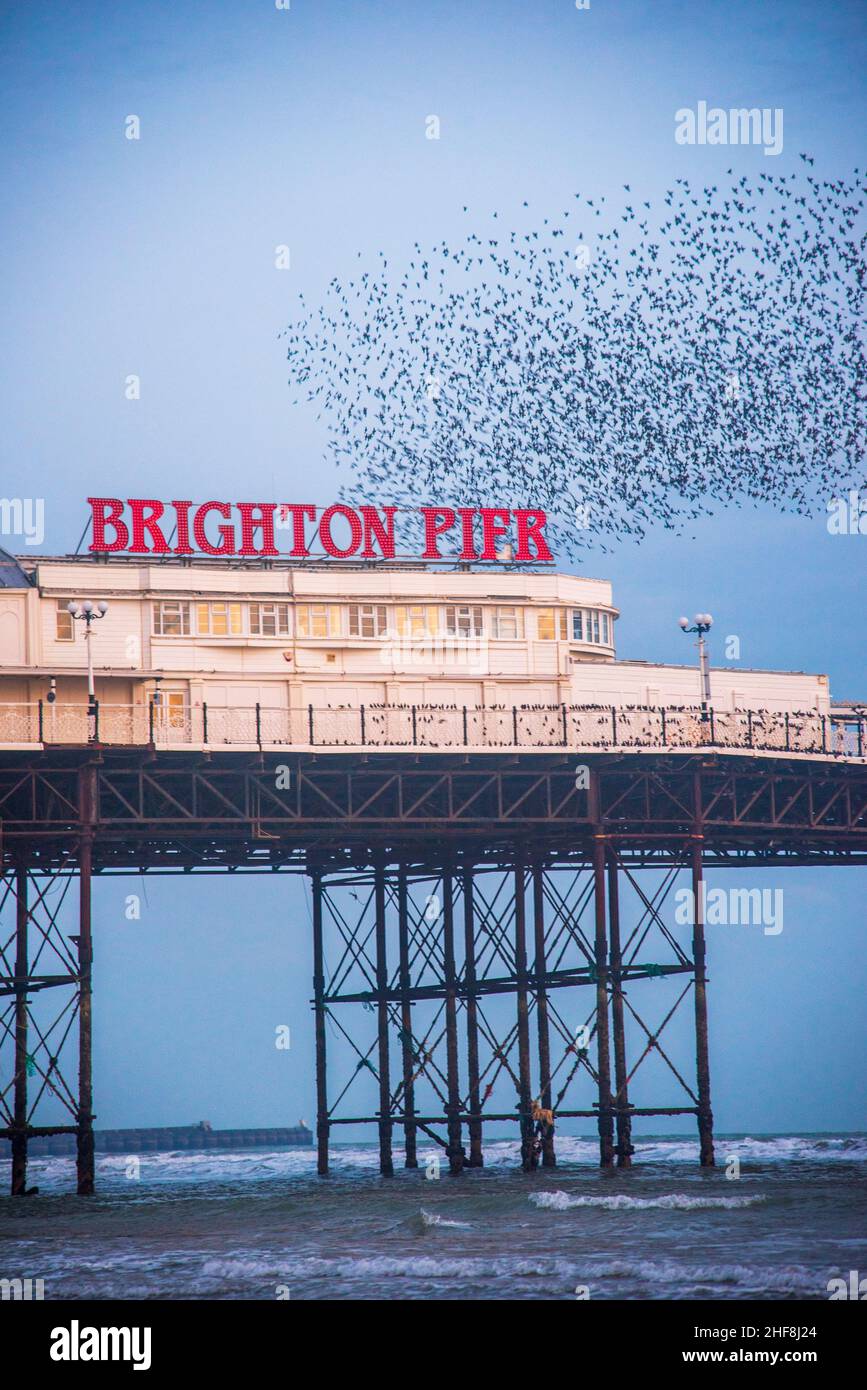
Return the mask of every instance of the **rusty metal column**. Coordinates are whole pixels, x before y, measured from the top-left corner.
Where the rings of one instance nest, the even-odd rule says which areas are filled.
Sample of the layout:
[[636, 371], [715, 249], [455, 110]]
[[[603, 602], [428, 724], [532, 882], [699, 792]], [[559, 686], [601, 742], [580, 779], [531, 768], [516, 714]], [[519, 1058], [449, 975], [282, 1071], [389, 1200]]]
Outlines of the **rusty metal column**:
[[609, 851], [608, 864], [608, 886], [610, 953], [610, 975], [612, 987], [612, 1011], [617, 1147], [617, 1166], [630, 1167], [633, 1150], [631, 1139], [631, 1116], [628, 1109], [628, 1073], [626, 1059], [623, 994], [622, 989], [622, 958], [620, 933], [618, 865], [615, 851]]
[[92, 1195], [95, 1187], [95, 1166], [93, 1124], [92, 1071], [92, 864], [96, 768], [90, 765], [81, 769], [79, 775], [79, 803], [81, 814], [81, 826], [79, 856], [79, 923], [78, 946], [79, 978], [79, 1096], [77, 1120], [77, 1190], [79, 1195]]
[[25, 1195], [27, 1178], [27, 1084], [28, 1010], [27, 989], [29, 972], [28, 965], [28, 871], [22, 863], [15, 867], [16, 917], [14, 1108], [13, 1112], [14, 1128], [11, 1140], [12, 1171], [11, 1178], [11, 1196]]
[[465, 1154], [461, 1141], [460, 1100], [458, 1058], [457, 1017], [457, 981], [455, 964], [454, 945], [453, 883], [451, 862], [446, 860], [443, 870], [443, 941], [447, 1070], [447, 1083], [448, 1099], [446, 1108], [448, 1141], [447, 1151], [451, 1173], [458, 1174], [463, 1170]]
[[532, 1092], [530, 1061], [528, 983], [526, 941], [525, 868], [520, 850], [516, 858], [514, 874], [515, 942], [515, 962], [517, 989], [517, 1027], [521, 1148], [521, 1165], [524, 1172], [532, 1171], [537, 1165], [533, 1139]]
[[[533, 867], [535, 968], [536, 986], [539, 1062], [540, 1106], [545, 1110], [551, 1110], [550, 1046], [546, 976], [547, 971], [546, 960], [544, 912], [544, 867], [538, 860]], [[542, 1149], [542, 1167], [556, 1167], [553, 1127], [543, 1127]]]
[[399, 964], [401, 999], [401, 1032], [403, 1080], [405, 1155], [405, 1168], [414, 1169], [418, 1167], [417, 1154], [417, 1128], [412, 1118], [415, 1112], [413, 1038], [412, 1033], [412, 1014], [410, 998], [410, 984], [407, 871], [402, 862], [398, 871], [398, 908]]
[[483, 1167], [481, 1107], [480, 1093], [478, 1027], [476, 984], [474, 900], [473, 865], [468, 859], [463, 868], [465, 963], [464, 973], [467, 1019], [468, 1097], [470, 1117], [469, 1128], [469, 1167]]
[[600, 1167], [611, 1167], [614, 1161], [614, 1133], [610, 1073], [610, 1049], [607, 981], [608, 975], [606, 913], [605, 838], [601, 821], [601, 801], [598, 772], [591, 770], [590, 790], [591, 817], [594, 824], [593, 839], [593, 860], [595, 923], [594, 972], [596, 984], [596, 1016], [598, 1063], [598, 1125], [600, 1144]]
[[378, 857], [374, 872], [374, 894], [376, 962], [379, 1102], [379, 1125], [380, 1173], [385, 1176], [393, 1176], [392, 1134], [389, 1053], [388, 981], [386, 948], [385, 881], [385, 869], [383, 860]]
[[695, 994], [696, 1060], [698, 1100], [698, 1124], [700, 1147], [700, 1163], [702, 1167], [715, 1167], [713, 1139], [713, 1117], [711, 1108], [706, 980], [706, 952], [704, 928], [703, 863], [703, 822], [700, 773], [695, 773], [693, 778], [695, 822], [694, 832], [691, 838], [691, 870], [694, 911], [693, 947]]
[[326, 1070], [325, 991], [322, 904], [322, 872], [315, 868], [311, 874], [313, 908], [314, 1000], [317, 1112], [317, 1171], [319, 1175], [327, 1175], [329, 1166], [329, 1131]]

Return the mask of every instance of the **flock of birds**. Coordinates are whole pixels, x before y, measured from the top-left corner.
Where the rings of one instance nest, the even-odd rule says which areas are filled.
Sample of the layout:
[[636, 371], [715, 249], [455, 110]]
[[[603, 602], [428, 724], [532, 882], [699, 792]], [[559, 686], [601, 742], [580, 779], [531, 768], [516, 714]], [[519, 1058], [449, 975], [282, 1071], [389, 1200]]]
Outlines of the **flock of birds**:
[[296, 319], [285, 333], [296, 400], [315, 404], [334, 457], [352, 470], [345, 500], [543, 507], [552, 548], [579, 560], [583, 549], [660, 524], [674, 530], [719, 504], [771, 503], [784, 510], [808, 514], [844, 489], [864, 487], [865, 365], [861, 332], [864, 287], [864, 179], [819, 181], [805, 155], [797, 173], [745, 175], [698, 189], [679, 177], [656, 211], [625, 184], [621, 208], [575, 193], [571, 207], [526, 229], [496, 235], [470, 231], [460, 245], [421, 247], [395, 272], [381, 251], [377, 266], [345, 284], [332, 279], [322, 303], [310, 310], [302, 295]]

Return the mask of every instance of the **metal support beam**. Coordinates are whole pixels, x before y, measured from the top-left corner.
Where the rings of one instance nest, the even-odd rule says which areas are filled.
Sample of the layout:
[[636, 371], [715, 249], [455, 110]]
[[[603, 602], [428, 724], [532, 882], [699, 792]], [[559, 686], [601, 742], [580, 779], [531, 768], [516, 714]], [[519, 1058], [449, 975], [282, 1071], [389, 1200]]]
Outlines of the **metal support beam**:
[[521, 1144], [521, 1163], [523, 1171], [532, 1171], [538, 1165], [534, 1142], [532, 1112], [532, 1089], [530, 1059], [528, 977], [527, 965], [525, 894], [525, 869], [523, 859], [519, 851], [515, 862], [514, 879], [515, 968], [516, 979], [519, 1101]]
[[606, 842], [600, 819], [600, 804], [599, 774], [595, 770], [591, 772], [590, 791], [591, 816], [595, 824], [592, 855], [594, 882], [595, 931], [594, 954], [594, 970], [596, 982], [596, 1014], [598, 1089], [598, 1125], [600, 1145], [600, 1167], [611, 1167], [614, 1161], [614, 1127], [612, 1111], [609, 1023], [608, 1008], [608, 952], [606, 922], [606, 880], [605, 876]]
[[[534, 935], [537, 1021], [538, 1032], [540, 1105], [543, 1111], [551, 1111], [551, 1072], [548, 1003], [546, 983], [547, 964], [546, 960], [544, 905], [544, 868], [538, 861], [533, 868]], [[548, 1126], [543, 1120], [541, 1150], [542, 1166], [548, 1168], [556, 1166], [553, 1126]]]
[[447, 1152], [451, 1174], [458, 1174], [463, 1170], [465, 1155], [461, 1140], [461, 1111], [459, 1083], [457, 1021], [457, 997], [458, 985], [456, 971], [454, 945], [454, 913], [452, 863], [447, 859], [442, 875], [443, 901], [443, 946], [445, 997], [447, 1088], [448, 1099], [446, 1108], [448, 1141]]
[[376, 960], [377, 1012], [377, 1036], [379, 1091], [379, 1137], [380, 1173], [384, 1176], [393, 1176], [391, 1103], [389, 1057], [389, 1021], [386, 928], [386, 890], [384, 861], [379, 857], [375, 870], [374, 893]]
[[27, 1174], [27, 1078], [28, 1038], [28, 1006], [27, 991], [29, 971], [28, 964], [28, 871], [20, 862], [15, 869], [16, 916], [14, 1082], [14, 1130], [11, 1140], [12, 1161], [11, 1196], [22, 1196], [26, 1194]]
[[326, 1008], [324, 999], [325, 991], [322, 908], [322, 872], [314, 868], [311, 874], [314, 974], [314, 1005], [317, 1117], [317, 1171], [319, 1175], [327, 1175], [329, 1167], [329, 1128], [326, 1069], [326, 1035], [325, 1028]]
[[79, 1195], [92, 1195], [95, 1189], [95, 1158], [93, 1126], [92, 1059], [92, 871], [95, 770], [90, 764], [81, 769], [79, 777], [81, 824], [79, 859], [79, 923], [78, 946], [79, 988], [79, 1094], [77, 1124], [77, 1190]]
[[628, 1072], [626, 1058], [623, 991], [622, 986], [622, 959], [620, 929], [618, 865], [615, 851], [609, 851], [608, 864], [609, 939], [612, 1018], [615, 1083], [615, 1095], [618, 1167], [629, 1167], [634, 1150], [631, 1141], [631, 1117], [628, 1111]]
[[[477, 1117], [481, 1114], [479, 1067], [478, 1011], [476, 989], [476, 961], [473, 868], [472, 862], [469, 858], [464, 864], [463, 883], [465, 954], [464, 983], [467, 1024], [468, 1102], [470, 1116]], [[469, 1167], [483, 1167], [482, 1124], [478, 1117], [469, 1120]]]
[[704, 930], [703, 871], [702, 857], [703, 843], [703, 826], [700, 775], [694, 774], [694, 799], [695, 823], [691, 846], [692, 889], [694, 910], [693, 951], [695, 978], [696, 1067], [698, 1100], [698, 1124], [700, 1147], [700, 1163], [702, 1167], [715, 1167], [713, 1139], [713, 1118], [711, 1106], [706, 978], [706, 950]]
[[405, 1154], [405, 1167], [411, 1169], [418, 1168], [417, 1151], [417, 1127], [413, 1119], [415, 1112], [415, 1097], [412, 1014], [410, 988], [407, 869], [404, 863], [399, 866], [397, 897], [398, 907], [399, 971], [401, 998], [401, 1042], [403, 1081], [403, 1099]]

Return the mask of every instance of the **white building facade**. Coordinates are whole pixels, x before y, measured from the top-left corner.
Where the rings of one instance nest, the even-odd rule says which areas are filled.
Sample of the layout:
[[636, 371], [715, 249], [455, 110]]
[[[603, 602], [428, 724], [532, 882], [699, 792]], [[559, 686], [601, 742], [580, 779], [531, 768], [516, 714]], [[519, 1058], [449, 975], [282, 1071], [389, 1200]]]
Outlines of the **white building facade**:
[[[93, 624], [92, 658], [104, 740], [213, 742], [257, 713], [256, 735], [229, 742], [310, 742], [309, 711], [439, 708], [490, 711], [598, 707], [659, 709], [700, 705], [698, 664], [664, 665], [618, 659], [614, 637], [618, 612], [607, 580], [505, 569], [435, 571], [420, 565], [318, 565], [292, 568], [283, 563], [206, 559], [144, 562], [127, 557], [28, 557], [6, 564], [0, 596], [0, 738], [5, 743], [32, 743], [37, 712], [39, 741], [78, 741], [73, 732], [88, 702], [85, 627], [68, 613], [69, 601], [105, 601], [109, 611]], [[711, 670], [712, 708], [721, 715], [750, 711], [830, 717], [832, 709], [826, 675], [738, 669]]]

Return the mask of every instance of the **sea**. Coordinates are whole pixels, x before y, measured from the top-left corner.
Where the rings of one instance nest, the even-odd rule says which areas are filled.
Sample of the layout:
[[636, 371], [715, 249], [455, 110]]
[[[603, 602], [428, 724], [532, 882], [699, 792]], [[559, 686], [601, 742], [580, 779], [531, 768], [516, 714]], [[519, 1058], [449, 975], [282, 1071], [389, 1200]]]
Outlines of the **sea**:
[[[483, 1167], [454, 1178], [422, 1147], [419, 1170], [405, 1170], [397, 1148], [395, 1177], [379, 1177], [375, 1144], [335, 1145], [330, 1176], [316, 1177], [314, 1150], [238, 1150], [97, 1156], [97, 1196], [77, 1198], [71, 1158], [31, 1159], [28, 1178], [40, 1194], [16, 1199], [0, 1196], [0, 1277], [42, 1279], [47, 1299], [344, 1300], [829, 1299], [829, 1280], [867, 1274], [867, 1134], [716, 1136], [718, 1169], [700, 1172], [693, 1137], [644, 1137], [631, 1171], [600, 1171], [595, 1139], [557, 1136], [557, 1168], [522, 1174], [516, 1142], [489, 1141]], [[7, 1162], [0, 1175], [8, 1193]]]

